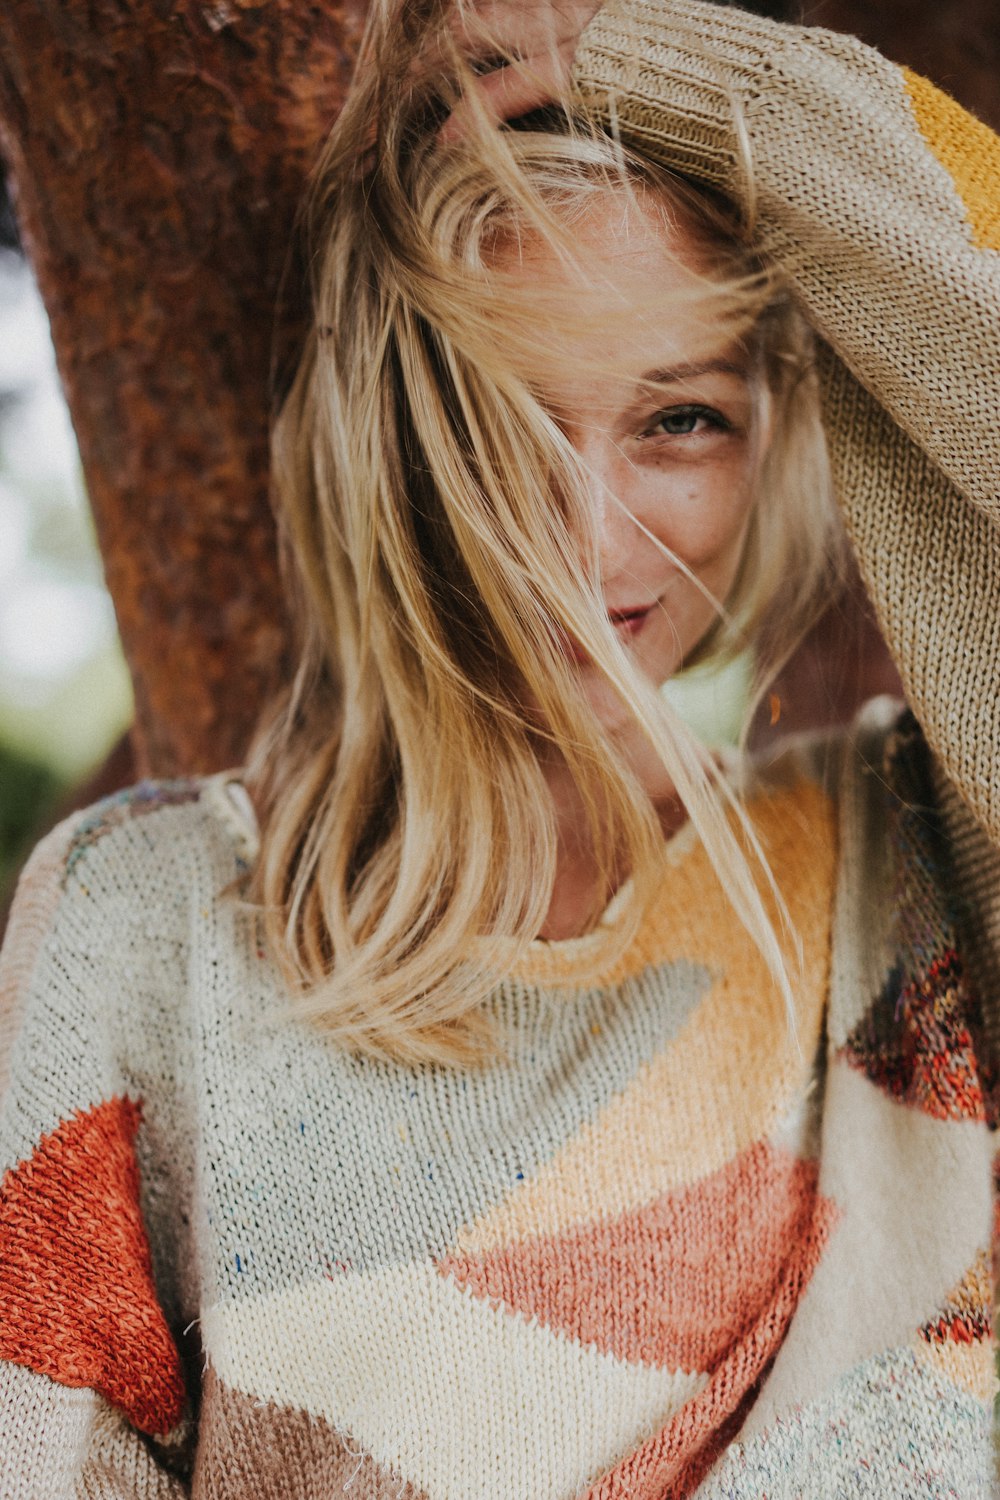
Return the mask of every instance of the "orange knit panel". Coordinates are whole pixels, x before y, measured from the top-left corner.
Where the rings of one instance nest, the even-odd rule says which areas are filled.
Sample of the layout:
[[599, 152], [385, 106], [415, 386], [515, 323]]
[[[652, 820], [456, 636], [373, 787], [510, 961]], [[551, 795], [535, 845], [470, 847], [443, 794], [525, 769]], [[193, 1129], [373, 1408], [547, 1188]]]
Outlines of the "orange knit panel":
[[980, 248], [1000, 251], [1000, 138], [982, 122], [962, 109], [958, 103], [921, 76], [905, 68], [903, 72], [906, 89], [917, 124], [930, 150], [948, 173], [964, 205], [975, 243]]
[[150, 1254], [139, 1205], [139, 1178], [133, 1145], [141, 1114], [137, 1103], [117, 1097], [72, 1117], [42, 1139], [30, 1158], [8, 1172], [0, 1185], [0, 1358], [29, 1367], [67, 1386], [93, 1388], [122, 1410], [136, 1429], [158, 1435], [170, 1431], [181, 1418], [185, 1395], [179, 1357], [156, 1296]]
[[[799, 1159], [765, 1142], [757, 1142], [719, 1171], [619, 1216], [577, 1226], [561, 1234], [534, 1236], [479, 1257], [447, 1256], [438, 1267], [473, 1293], [621, 1360], [712, 1374], [735, 1351], [764, 1313], [773, 1333], [785, 1326], [788, 1257], [805, 1249], [796, 1288], [807, 1284], [838, 1211], [817, 1193], [817, 1163]], [[726, 1387], [739, 1396], [741, 1367], [737, 1351]]]

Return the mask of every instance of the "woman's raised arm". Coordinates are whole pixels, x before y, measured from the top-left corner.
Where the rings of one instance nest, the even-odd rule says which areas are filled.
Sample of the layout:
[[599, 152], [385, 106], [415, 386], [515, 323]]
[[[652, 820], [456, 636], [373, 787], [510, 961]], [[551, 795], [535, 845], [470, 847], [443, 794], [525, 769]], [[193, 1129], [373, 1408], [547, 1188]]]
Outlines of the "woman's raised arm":
[[[609, 0], [587, 24], [564, 78], [558, 66], [573, 50], [568, 31], [586, 18], [582, 0], [552, 7], [495, 2], [474, 13], [500, 43], [522, 58], [511, 80], [488, 72], [481, 83], [486, 106], [509, 116], [534, 78], [534, 105], [574, 85], [586, 108], [601, 115], [649, 157], [738, 199], [764, 248], [778, 260], [819, 335], [825, 421], [841, 504], [863, 575], [913, 708], [951, 782], [995, 844], [1000, 844], [1000, 302], [1000, 140], [929, 83], [846, 35], [774, 22], [705, 0]], [[547, 10], [556, 42], [547, 44], [539, 12]]]
[[757, 220], [762, 241], [784, 265], [815, 325], [879, 402], [966, 495], [1000, 521], [1000, 339], [997, 316], [1000, 305], [1000, 139], [931, 84], [847, 35], [771, 22], [741, 10], [695, 0], [610, 0], [585, 30], [573, 71], [588, 106], [615, 115], [624, 133], [653, 158], [732, 193]]

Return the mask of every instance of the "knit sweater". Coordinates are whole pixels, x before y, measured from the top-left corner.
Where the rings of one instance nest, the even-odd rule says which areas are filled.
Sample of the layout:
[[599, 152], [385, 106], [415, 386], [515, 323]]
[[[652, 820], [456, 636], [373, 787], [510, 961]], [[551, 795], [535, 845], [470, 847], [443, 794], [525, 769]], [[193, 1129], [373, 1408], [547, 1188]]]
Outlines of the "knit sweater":
[[485, 1070], [412, 1069], [348, 1056], [310, 1023], [290, 1021], [252, 914], [220, 894], [255, 856], [237, 779], [147, 784], [78, 815], [41, 844], [22, 883], [3, 978], [19, 1021], [2, 1124], [0, 1495], [45, 1500], [66, 1496], [359, 1497], [620, 1497], [809, 1495], [984, 1496], [992, 1380], [989, 1307], [990, 1140], [976, 1043], [977, 1009], [958, 960], [950, 917], [928, 878], [942, 856], [926, 817], [921, 738], [873, 723], [817, 769], [791, 755], [750, 790], [748, 806], [804, 946], [794, 1027], [690, 829], [674, 837], [662, 888], [625, 960], [580, 988], [565, 984], [566, 943], [538, 943], [489, 998], [503, 1054]]
[[[827, 422], [851, 532], [921, 725], [876, 706], [853, 731], [745, 771], [745, 801], [802, 942], [793, 1023], [690, 827], [671, 839], [662, 886], [621, 962], [570, 984], [567, 944], [537, 942], [488, 997], [501, 1051], [483, 1068], [408, 1067], [353, 1056], [289, 1012], [276, 966], [233, 888], [257, 852], [252, 813], [238, 774], [141, 786], [72, 817], [39, 846], [20, 884], [0, 977], [0, 1497], [354, 1497], [358, 1500], [591, 1500], [800, 1496], [977, 1497], [989, 1494], [994, 1377], [989, 1263], [995, 1086], [978, 990], [992, 950], [986, 879], [1000, 819], [993, 678], [999, 655], [996, 556], [998, 227], [980, 185], [1000, 163], [994, 139], [941, 96], [852, 41], [693, 3], [659, 7], [613, 0], [584, 35], [576, 77], [596, 109], [614, 92], [622, 125], [660, 158], [732, 188], [731, 98], [740, 102], [753, 150], [761, 217], [823, 338]], [[711, 70], [688, 45], [693, 29], [713, 44]]]

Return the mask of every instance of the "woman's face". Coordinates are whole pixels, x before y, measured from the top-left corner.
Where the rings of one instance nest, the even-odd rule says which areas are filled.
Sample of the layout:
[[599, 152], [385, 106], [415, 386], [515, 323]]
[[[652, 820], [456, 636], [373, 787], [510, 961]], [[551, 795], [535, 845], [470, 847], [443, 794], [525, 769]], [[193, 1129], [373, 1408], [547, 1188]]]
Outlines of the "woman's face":
[[[694, 649], [718, 616], [713, 601], [725, 602], [738, 570], [752, 503], [754, 459], [761, 445], [752, 433], [753, 404], [747, 353], [693, 292], [700, 250], [689, 232], [665, 224], [655, 209], [627, 211], [611, 191], [599, 198], [578, 233], [586, 265], [592, 256], [603, 281], [599, 317], [590, 316], [562, 342], [558, 359], [539, 355], [527, 377], [582, 459], [589, 475], [603, 598], [610, 620], [637, 667], [656, 685], [665, 681]], [[582, 292], [579, 273], [567, 269], [544, 242], [524, 242], [515, 267], [506, 253], [503, 269], [523, 271], [535, 290], [548, 287], [563, 300]], [[590, 702], [609, 729], [621, 722], [622, 705], [578, 646], [567, 643]]]

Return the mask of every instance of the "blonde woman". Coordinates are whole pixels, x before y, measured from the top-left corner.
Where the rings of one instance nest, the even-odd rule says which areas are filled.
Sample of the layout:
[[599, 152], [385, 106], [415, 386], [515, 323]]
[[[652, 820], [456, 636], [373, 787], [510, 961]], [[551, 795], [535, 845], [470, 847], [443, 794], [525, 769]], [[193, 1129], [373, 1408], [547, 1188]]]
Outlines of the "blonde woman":
[[[6, 1102], [0, 1121], [0, 1492], [5, 1496], [426, 1497], [430, 1500], [987, 1495], [991, 1470], [991, 1148], [1000, 726], [997, 531], [1000, 266], [996, 139], [944, 96], [847, 37], [775, 24], [695, 0], [375, 13], [351, 96], [318, 167], [308, 211], [315, 322], [274, 429], [274, 481], [302, 647], [295, 683], [266, 716], [246, 770], [197, 781], [146, 784], [74, 817], [42, 843], [23, 879], [4, 960]], [[838, 504], [911, 704], [871, 707], [854, 727], [759, 758], [707, 750], [678, 719], [659, 689], [690, 664], [753, 650], [757, 700], [823, 601], [839, 556]]]

